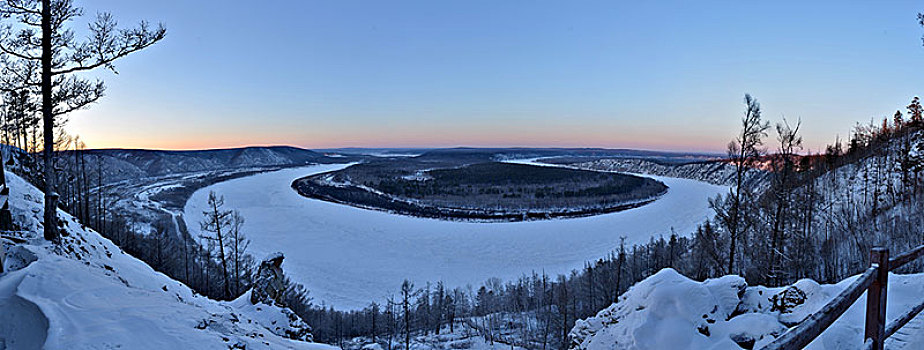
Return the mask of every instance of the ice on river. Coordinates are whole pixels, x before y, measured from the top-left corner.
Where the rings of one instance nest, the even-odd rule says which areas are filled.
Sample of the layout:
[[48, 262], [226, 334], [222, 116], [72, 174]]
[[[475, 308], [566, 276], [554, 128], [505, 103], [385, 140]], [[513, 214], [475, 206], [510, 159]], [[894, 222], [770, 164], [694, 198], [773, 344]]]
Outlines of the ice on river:
[[306, 175], [340, 169], [346, 165], [317, 165], [264, 173], [219, 183], [199, 190], [192, 195], [185, 208], [185, 217], [192, 234], [198, 235], [199, 223], [210, 190], [225, 196], [226, 208], [239, 210], [245, 218], [244, 231], [252, 241], [249, 250], [257, 259], [274, 251], [283, 251], [286, 257], [283, 267], [292, 279], [303, 284], [310, 290], [316, 304], [332, 305], [338, 308], [362, 308], [374, 300], [379, 302], [396, 291], [405, 278], [419, 285], [441, 280], [450, 287], [471, 285], [476, 288], [490, 277], [513, 278], [536, 271], [554, 275], [582, 267], [583, 262], [603, 257], [619, 245], [620, 237], [626, 237], [626, 244], [644, 243], [652, 236], [669, 236], [673, 228], [678, 234], [687, 235], [710, 214], [708, 199], [728, 188], [686, 179], [654, 177], [669, 186], [669, 192], [653, 203], [621, 212], [582, 218], [506, 223], [457, 222], [401, 216], [379, 211], [361, 209], [302, 197], [291, 188], [292, 181]]

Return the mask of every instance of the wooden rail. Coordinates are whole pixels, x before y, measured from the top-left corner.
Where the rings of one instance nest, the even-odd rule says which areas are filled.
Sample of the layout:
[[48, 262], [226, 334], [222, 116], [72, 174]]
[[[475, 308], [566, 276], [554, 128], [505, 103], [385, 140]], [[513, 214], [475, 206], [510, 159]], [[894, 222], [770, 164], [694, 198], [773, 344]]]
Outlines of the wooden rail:
[[889, 249], [876, 247], [871, 250], [870, 267], [852, 283], [820, 310], [795, 327], [785, 333], [762, 349], [768, 350], [783, 349], [801, 349], [808, 345], [833, 323], [865, 292], [867, 293], [867, 303], [864, 338], [864, 349], [882, 350], [885, 339], [891, 336], [912, 319], [924, 310], [924, 303], [917, 305], [894, 321], [886, 327], [886, 310], [888, 279], [889, 271], [896, 269], [924, 255], [924, 244], [889, 260]]
[[866, 290], [874, 281], [878, 272], [878, 268], [872, 267], [864, 272], [860, 277], [838, 295], [830, 302], [823, 307], [820, 311], [813, 314], [804, 321], [794, 328], [775, 339], [772, 343], [763, 348], [767, 350], [774, 349], [793, 349], [805, 347], [847, 310]]

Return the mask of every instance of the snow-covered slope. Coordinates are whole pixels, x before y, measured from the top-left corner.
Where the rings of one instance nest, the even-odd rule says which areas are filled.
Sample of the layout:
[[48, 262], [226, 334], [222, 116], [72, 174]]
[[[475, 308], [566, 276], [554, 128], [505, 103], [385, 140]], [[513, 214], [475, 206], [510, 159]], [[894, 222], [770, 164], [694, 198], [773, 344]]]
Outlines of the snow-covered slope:
[[[302, 165], [312, 163], [342, 162], [355, 157], [348, 157], [337, 159], [330, 158], [313, 151], [294, 147], [282, 146], [269, 146], [265, 147], [251, 147], [224, 149], [177, 151], [134, 149], [109, 149], [87, 150], [82, 152], [88, 169], [102, 169], [103, 184], [126, 180], [136, 180], [140, 178], [184, 173], [255, 167]], [[65, 169], [71, 167], [75, 159], [73, 151], [64, 151], [59, 159]]]
[[[619, 301], [590, 318], [578, 321], [572, 331], [573, 349], [590, 350], [634, 349], [721, 349], [760, 348], [822, 307], [857, 278], [853, 276], [833, 285], [821, 285], [811, 280], [801, 280], [790, 286], [773, 288], [750, 286], [740, 276], [729, 276], [698, 282], [688, 279], [672, 269], [664, 269], [635, 285], [620, 297]], [[855, 302], [846, 313], [810, 345], [808, 349], [861, 349], [866, 300], [864, 296]], [[924, 292], [924, 274], [906, 275], [890, 274], [887, 317], [889, 322], [919, 303]], [[886, 342], [888, 348], [921, 349], [924, 345], [924, 317], [919, 316]]]
[[[410, 339], [410, 349], [416, 350], [526, 350], [526, 349], [497, 339], [491, 340], [466, 323], [458, 323], [452, 333], [448, 326], [443, 327], [440, 334], [430, 333], [413, 335]], [[341, 346], [347, 350], [387, 350], [390, 343], [391, 349], [405, 349], [404, 336], [396, 336], [390, 337], [386, 335], [378, 337], [376, 343], [371, 342], [369, 337], [359, 337], [347, 340]]]
[[[590, 170], [614, 171], [690, 179], [696, 180], [718, 185], [733, 185], [735, 180], [735, 166], [727, 163], [717, 161], [680, 164], [664, 164], [645, 159], [633, 158], [611, 158], [595, 160], [588, 162], [570, 164], [571, 167]], [[767, 173], [762, 171], [750, 170], [745, 177], [748, 185], [757, 185], [762, 181], [766, 179]]]
[[59, 211], [62, 227], [62, 242], [56, 246], [42, 239], [42, 193], [16, 175], [8, 174], [8, 183], [11, 188], [10, 202], [14, 221], [22, 230], [5, 234], [1, 240], [7, 251], [4, 266], [5, 273], [0, 274], [0, 337], [0, 349], [103, 349], [329, 349], [329, 346], [291, 340], [277, 334], [285, 334], [289, 316], [280, 308], [263, 304], [253, 305], [241, 301], [219, 302], [196, 295], [185, 285], [151, 269], [148, 265], [124, 253], [113, 243], [81, 225], [70, 215]]

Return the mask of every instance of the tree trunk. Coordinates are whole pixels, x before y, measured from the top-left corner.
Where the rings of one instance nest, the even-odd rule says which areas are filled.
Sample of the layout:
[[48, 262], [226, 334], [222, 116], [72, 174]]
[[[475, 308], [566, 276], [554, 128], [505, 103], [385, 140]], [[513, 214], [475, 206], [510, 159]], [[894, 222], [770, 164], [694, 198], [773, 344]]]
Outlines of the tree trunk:
[[52, 104], [52, 83], [51, 79], [52, 57], [52, 42], [50, 0], [42, 0], [41, 21], [42, 34], [41, 41], [42, 52], [41, 56], [42, 76], [41, 84], [42, 98], [42, 109], [44, 140], [43, 150], [45, 171], [45, 211], [44, 236], [45, 240], [57, 241], [58, 237], [56, 218], [56, 210], [57, 194], [55, 193], [53, 160], [54, 136], [54, 126]]
[[213, 218], [216, 230], [217, 242], [219, 250], [219, 256], [222, 266], [222, 273], [224, 286], [223, 287], [224, 296], [226, 299], [230, 299], [230, 290], [228, 272], [228, 266], [224, 250], [224, 242], [221, 230], [222, 223], [221, 220], [221, 215], [217, 204], [213, 203]]

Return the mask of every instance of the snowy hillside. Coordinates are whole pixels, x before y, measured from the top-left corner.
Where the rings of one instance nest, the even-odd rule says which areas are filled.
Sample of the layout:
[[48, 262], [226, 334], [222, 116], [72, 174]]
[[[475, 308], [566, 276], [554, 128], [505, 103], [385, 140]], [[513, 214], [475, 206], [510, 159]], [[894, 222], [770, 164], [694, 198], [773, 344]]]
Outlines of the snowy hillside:
[[291, 319], [284, 309], [264, 304], [252, 305], [243, 298], [229, 302], [218, 302], [197, 295], [184, 285], [152, 269], [144, 263], [124, 253], [110, 241], [87, 229], [66, 213], [58, 211], [63, 235], [60, 245], [51, 244], [42, 238], [42, 193], [19, 177], [8, 173], [8, 183], [11, 188], [10, 202], [14, 221], [21, 230], [4, 233], [0, 241], [5, 249], [4, 273], [0, 274], [0, 337], [0, 349], [36, 349], [42, 347], [52, 349], [184, 349], [329, 349], [329, 346], [286, 339], [284, 335], [303, 324]]
[[[683, 276], [672, 269], [664, 269], [654, 275], [638, 283], [621, 296], [618, 302], [601, 311], [594, 317], [578, 321], [571, 332], [572, 349], [591, 350], [634, 349], [730, 349], [751, 348], [758, 349], [820, 309], [856, 278], [852, 276], [836, 284], [822, 285], [806, 278], [786, 287], [769, 288], [761, 286], [749, 286], [740, 276], [729, 276], [697, 282]], [[808, 349], [861, 349], [866, 300], [864, 296], [855, 302], [846, 313], [810, 345]], [[924, 291], [924, 274], [906, 275], [890, 274], [887, 317], [889, 322], [919, 303]], [[885, 343], [888, 349], [919, 349], [924, 347], [924, 317], [919, 316]]]
[[[178, 151], [131, 149], [105, 149], [81, 151], [76, 154], [85, 158], [87, 168], [92, 170], [101, 169], [103, 173], [103, 183], [110, 183], [125, 180], [136, 180], [140, 178], [184, 173], [255, 167], [287, 166], [314, 163], [344, 162], [355, 157], [329, 158], [322, 154], [310, 150], [284, 146], [274, 146], [270, 147], [251, 147], [227, 149]], [[75, 160], [75, 151], [64, 151], [59, 159], [65, 168], [70, 167]]]
[[[496, 338], [492, 340], [466, 322], [459, 322], [451, 332], [448, 326], [441, 328], [441, 334], [432, 333], [426, 334], [416, 334], [410, 337], [410, 350], [449, 350], [456, 349], [479, 350], [526, 350], [526, 349]], [[405, 349], [403, 336], [386, 336], [379, 336], [374, 344], [369, 337], [358, 337], [344, 341], [341, 345], [343, 349], [352, 350], [366, 350]]]
[[[624, 172], [690, 179], [696, 180], [718, 185], [733, 185], [735, 177], [735, 166], [721, 162], [703, 162], [680, 164], [664, 164], [645, 159], [633, 158], [611, 158], [579, 163], [570, 164], [570, 166], [581, 169]], [[766, 172], [754, 170], [748, 172], [747, 179], [749, 185], [754, 184], [766, 178]]]

